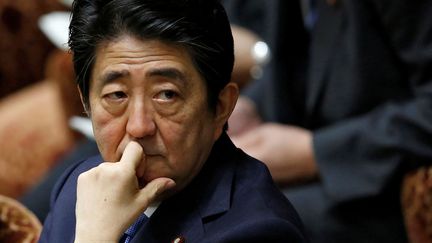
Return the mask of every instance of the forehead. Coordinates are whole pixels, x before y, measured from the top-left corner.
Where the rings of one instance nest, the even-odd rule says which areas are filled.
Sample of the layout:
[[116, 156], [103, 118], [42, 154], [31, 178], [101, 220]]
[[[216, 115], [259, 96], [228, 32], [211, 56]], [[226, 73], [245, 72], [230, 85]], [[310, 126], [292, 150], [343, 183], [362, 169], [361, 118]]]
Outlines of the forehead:
[[137, 54], [144, 52], [148, 53], [150, 55], [164, 55], [169, 54], [180, 55], [184, 57], [189, 57], [185, 47], [181, 46], [180, 44], [176, 44], [156, 39], [140, 39], [133, 36], [127, 35], [122, 35], [112, 40], [107, 40], [103, 41], [97, 46], [96, 51], [96, 55], [104, 54], [107, 55], [117, 52], [134, 52]]
[[190, 76], [191, 75], [199, 75], [190, 55], [185, 47], [180, 45], [171, 44], [158, 40], [142, 40], [129, 36], [123, 36], [114, 40], [101, 43], [96, 49], [95, 56], [95, 64], [93, 68], [92, 81], [96, 81], [110, 80], [118, 76], [129, 75], [132, 70], [145, 70], [153, 68], [156, 69], [164, 67], [169, 68], [170, 72], [166, 72], [167, 75], [174, 75], [178, 74]]

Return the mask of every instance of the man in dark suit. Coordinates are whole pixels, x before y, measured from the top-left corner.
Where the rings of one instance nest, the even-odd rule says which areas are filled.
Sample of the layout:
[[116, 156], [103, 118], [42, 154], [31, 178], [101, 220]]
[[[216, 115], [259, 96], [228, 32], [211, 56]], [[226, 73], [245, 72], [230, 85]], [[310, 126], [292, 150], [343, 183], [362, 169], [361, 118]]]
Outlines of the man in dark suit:
[[[255, 22], [250, 28], [265, 31], [263, 37], [272, 48], [273, 59], [265, 71], [263, 79], [253, 84], [246, 92], [250, 100], [241, 104], [254, 104], [264, 121], [278, 123], [264, 123], [241, 135], [230, 129], [236, 145], [267, 164], [275, 180], [280, 183], [298, 211], [313, 242], [407, 242], [400, 205], [400, 189], [403, 175], [416, 166], [428, 164], [432, 161], [432, 45], [432, 2], [424, 0], [419, 1], [399, 0], [388, 1], [372, 0], [317, 0], [315, 8], [301, 16], [300, 1], [274, 1], [266, 2], [266, 6], [273, 7], [270, 12], [262, 13], [258, 7], [253, 10], [261, 13], [252, 16], [264, 16], [264, 20]], [[235, 23], [248, 26], [247, 14], [244, 10], [261, 1], [242, 1], [228, 0], [226, 5], [233, 7], [231, 20]], [[302, 21], [315, 13], [312, 29]], [[236, 3], [249, 5], [241, 8], [235, 7]], [[245, 123], [231, 127], [248, 127]], [[245, 110], [254, 110], [248, 105]], [[288, 187], [292, 182], [298, 185]]]
[[235, 105], [238, 95], [237, 85], [229, 82], [234, 60], [232, 35], [225, 11], [218, 1], [200, 0], [99, 0], [76, 0], [73, 6], [69, 44], [73, 53], [74, 65], [83, 103], [92, 121], [94, 134], [101, 155], [80, 162], [65, 172], [53, 191], [51, 210], [45, 222], [40, 242], [270, 242], [306, 242], [300, 219], [288, 201], [275, 186], [265, 166], [236, 148], [225, 133], [227, 121]]

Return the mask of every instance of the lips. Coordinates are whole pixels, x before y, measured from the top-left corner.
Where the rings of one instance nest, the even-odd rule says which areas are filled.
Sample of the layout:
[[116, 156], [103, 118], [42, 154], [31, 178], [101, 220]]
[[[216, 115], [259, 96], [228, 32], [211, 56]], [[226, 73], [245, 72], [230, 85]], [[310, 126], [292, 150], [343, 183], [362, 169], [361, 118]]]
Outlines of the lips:
[[140, 144], [143, 149], [144, 155], [147, 156], [156, 156], [161, 155], [163, 154], [161, 150], [162, 149], [159, 149], [155, 146], [145, 146], [141, 144]]
[[151, 152], [153, 153], [144, 152], [144, 154], [146, 157], [153, 156], [160, 156], [160, 153]]
[[[145, 157], [149, 157], [162, 156], [163, 152], [162, 154], [158, 149], [149, 148], [151, 149], [147, 148], [146, 148], [141, 145], [143, 148], [143, 154]], [[123, 154], [124, 148], [121, 151], [121, 152], [118, 157], [119, 158], [121, 158]]]

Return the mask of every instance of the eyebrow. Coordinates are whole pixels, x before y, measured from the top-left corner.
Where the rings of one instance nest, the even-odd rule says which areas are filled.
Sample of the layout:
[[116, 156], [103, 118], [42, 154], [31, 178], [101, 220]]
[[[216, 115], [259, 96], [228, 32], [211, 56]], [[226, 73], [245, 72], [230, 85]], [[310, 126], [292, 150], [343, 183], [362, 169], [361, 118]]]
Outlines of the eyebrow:
[[103, 75], [100, 79], [102, 86], [103, 86], [110, 83], [114, 82], [116, 80], [130, 75], [128, 71], [126, 70], [122, 70], [120, 71], [110, 71], [104, 74]]
[[[186, 77], [182, 72], [175, 68], [152, 68], [146, 75], [146, 77], [150, 77], [159, 76], [164, 77], [169, 79], [181, 81], [182, 83], [186, 83]], [[130, 74], [128, 70], [114, 70], [106, 73], [101, 76], [100, 81], [101, 86], [111, 83], [121, 78], [129, 76]]]
[[164, 77], [169, 79], [178, 80], [184, 82], [187, 80], [185, 74], [175, 68], [153, 68], [155, 69], [151, 69], [146, 75], [148, 77], [159, 76]]

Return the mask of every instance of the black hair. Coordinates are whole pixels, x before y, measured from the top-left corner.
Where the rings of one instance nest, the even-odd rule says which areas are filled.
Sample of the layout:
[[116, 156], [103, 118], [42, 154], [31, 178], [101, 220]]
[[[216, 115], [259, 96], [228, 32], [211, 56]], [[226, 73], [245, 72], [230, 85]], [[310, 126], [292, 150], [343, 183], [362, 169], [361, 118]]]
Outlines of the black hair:
[[206, 82], [208, 102], [210, 109], [215, 110], [219, 93], [230, 80], [234, 61], [233, 39], [227, 15], [221, 4], [216, 0], [75, 0], [73, 4], [69, 38], [69, 45], [73, 55], [73, 62], [78, 84], [83, 96], [84, 105], [88, 106], [89, 90], [89, 83], [95, 59], [96, 47], [103, 42], [112, 40], [125, 34], [144, 39], [154, 39], [184, 46], [189, 53], [198, 71]]

